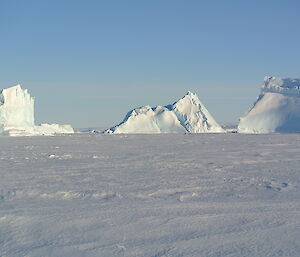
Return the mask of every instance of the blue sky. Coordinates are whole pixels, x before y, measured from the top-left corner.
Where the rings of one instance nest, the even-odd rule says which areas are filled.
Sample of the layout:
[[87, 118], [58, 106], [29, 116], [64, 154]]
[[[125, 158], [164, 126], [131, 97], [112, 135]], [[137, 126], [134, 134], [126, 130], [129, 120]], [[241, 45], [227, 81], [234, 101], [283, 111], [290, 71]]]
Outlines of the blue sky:
[[36, 100], [36, 122], [47, 122], [69, 123], [77, 127], [110, 126], [121, 121], [129, 109], [144, 105], [165, 105], [173, 102], [184, 95], [188, 90], [197, 93], [201, 100], [218, 122], [235, 122], [254, 102], [259, 92], [259, 87], [265, 75], [300, 78], [300, 28], [299, 24], [300, 1], [296, 0], [249, 1], [213, 0], [208, 1], [178, 0], [125, 1], [77, 0], [0, 0], [0, 89], [20, 83], [24, 88], [28, 88]]

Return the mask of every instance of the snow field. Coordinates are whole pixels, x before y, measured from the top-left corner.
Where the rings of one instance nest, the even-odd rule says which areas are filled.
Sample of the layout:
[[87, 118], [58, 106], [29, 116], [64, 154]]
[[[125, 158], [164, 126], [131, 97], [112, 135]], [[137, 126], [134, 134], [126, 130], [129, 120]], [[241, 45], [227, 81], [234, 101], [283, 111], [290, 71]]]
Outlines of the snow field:
[[300, 134], [283, 135], [195, 134], [133, 135], [106, 135], [77, 134], [69, 136], [0, 138], [1, 147], [0, 152], [0, 256], [203, 256], [207, 257], [240, 256], [299, 256], [300, 246], [300, 204], [299, 200]]

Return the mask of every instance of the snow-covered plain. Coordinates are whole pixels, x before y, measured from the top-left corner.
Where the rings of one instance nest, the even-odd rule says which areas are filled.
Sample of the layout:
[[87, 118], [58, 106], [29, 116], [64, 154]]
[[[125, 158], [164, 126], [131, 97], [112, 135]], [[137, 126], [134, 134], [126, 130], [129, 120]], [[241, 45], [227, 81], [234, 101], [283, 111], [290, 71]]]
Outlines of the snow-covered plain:
[[0, 256], [170, 256], [203, 256], [207, 257], [242, 256], [300, 256], [300, 134], [243, 135], [239, 134], [178, 134], [132, 135], [75, 134], [66, 136], [44, 137], [0, 137]]

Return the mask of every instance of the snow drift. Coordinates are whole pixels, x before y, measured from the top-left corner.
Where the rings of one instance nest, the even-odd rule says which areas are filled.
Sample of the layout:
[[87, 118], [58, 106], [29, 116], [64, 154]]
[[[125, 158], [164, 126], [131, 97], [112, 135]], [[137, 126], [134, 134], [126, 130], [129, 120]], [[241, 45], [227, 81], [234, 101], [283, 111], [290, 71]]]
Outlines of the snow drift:
[[73, 128], [69, 125], [47, 124], [42, 124], [37, 127], [34, 123], [34, 98], [30, 96], [30, 95], [27, 89], [23, 90], [20, 85], [17, 85], [12, 87], [8, 88], [2, 90], [0, 94], [0, 134], [5, 135], [15, 136], [34, 135], [50, 135], [64, 133], [74, 133]]
[[196, 133], [221, 133], [225, 132], [219, 124], [214, 119], [201, 102], [196, 94], [188, 92], [183, 98], [171, 105], [151, 107], [149, 106], [145, 106], [134, 109], [128, 113], [121, 123], [103, 132], [105, 133], [177, 133], [183, 132]]
[[300, 132], [300, 79], [291, 79], [287, 78], [285, 79], [273, 77], [265, 77], [264, 83], [261, 87], [261, 93], [251, 109], [241, 118], [238, 127], [238, 133], [271, 133], [273, 132], [286, 133]]

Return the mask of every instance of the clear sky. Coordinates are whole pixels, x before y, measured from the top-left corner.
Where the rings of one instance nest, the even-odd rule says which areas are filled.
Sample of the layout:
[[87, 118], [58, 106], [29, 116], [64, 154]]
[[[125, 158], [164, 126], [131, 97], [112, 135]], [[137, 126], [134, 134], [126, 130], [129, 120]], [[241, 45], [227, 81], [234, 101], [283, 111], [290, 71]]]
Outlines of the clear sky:
[[142, 105], [164, 105], [169, 104], [180, 98], [189, 90], [196, 93], [218, 122], [235, 122], [252, 105], [259, 93], [259, 87], [265, 75], [296, 78], [300, 78], [300, 0], [209, 0], [205, 1], [197, 0], [66, 0], [0, 0], [0, 88], [8, 87], [19, 83], [36, 98], [36, 122], [47, 122], [69, 123], [76, 127], [110, 126], [121, 121], [129, 110]]

